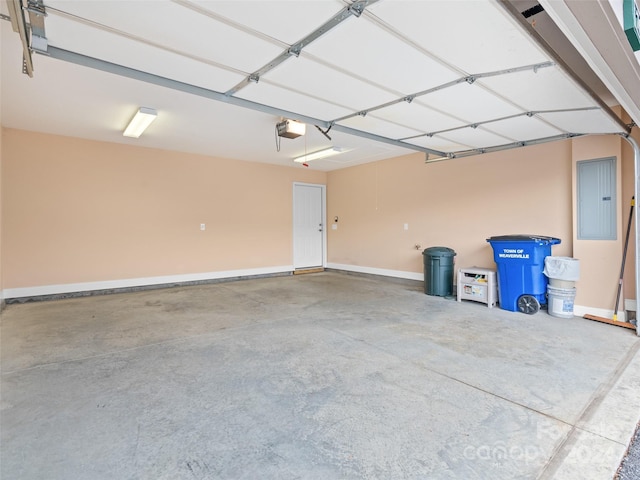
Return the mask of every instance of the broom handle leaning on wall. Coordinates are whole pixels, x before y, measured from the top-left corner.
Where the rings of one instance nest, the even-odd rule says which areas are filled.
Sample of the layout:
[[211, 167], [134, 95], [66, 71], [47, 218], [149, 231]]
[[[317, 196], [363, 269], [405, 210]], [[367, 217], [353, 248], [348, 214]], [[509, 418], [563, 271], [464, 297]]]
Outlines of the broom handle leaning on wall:
[[617, 292], [616, 300], [613, 318], [614, 321], [617, 321], [617, 315], [619, 304], [622, 286], [628, 246], [630, 233], [632, 222], [633, 213], [635, 202], [635, 196], [633, 196], [631, 200], [631, 204], [629, 217], [622, 260]]

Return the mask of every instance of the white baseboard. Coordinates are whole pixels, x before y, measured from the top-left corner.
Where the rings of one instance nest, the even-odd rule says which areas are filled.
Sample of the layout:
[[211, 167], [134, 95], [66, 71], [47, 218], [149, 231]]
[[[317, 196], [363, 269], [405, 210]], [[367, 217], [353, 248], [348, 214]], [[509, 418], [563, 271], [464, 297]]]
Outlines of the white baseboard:
[[[610, 309], [603, 309], [591, 307], [587, 307], [579, 305], [574, 305], [574, 316], [582, 317], [586, 314], [589, 314], [610, 319], [613, 319], [614, 311]], [[626, 322], [626, 313], [623, 309], [618, 311], [617, 320], [620, 321]]]
[[331, 263], [327, 263], [326, 268], [361, 273], [406, 279], [423, 281], [425, 276], [421, 273], [375, 268], [343, 264]]
[[108, 290], [151, 286], [169, 284], [195, 282], [242, 277], [247, 277], [292, 272], [294, 269], [292, 265], [225, 271], [150, 277], [104, 281], [40, 286], [3, 289], [2, 296], [6, 299], [52, 295], [91, 291]]

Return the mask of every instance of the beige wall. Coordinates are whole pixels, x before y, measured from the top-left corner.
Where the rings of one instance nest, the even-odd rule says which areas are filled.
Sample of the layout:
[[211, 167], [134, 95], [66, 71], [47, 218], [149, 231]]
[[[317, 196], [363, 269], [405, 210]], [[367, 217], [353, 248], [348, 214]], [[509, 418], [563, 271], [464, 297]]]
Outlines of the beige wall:
[[[622, 219], [622, 207], [623, 203], [621, 166], [622, 138], [614, 136], [591, 136], [572, 140], [572, 152], [574, 167], [573, 189], [574, 193], [574, 216], [573, 220], [574, 230], [574, 256], [580, 259], [581, 279], [577, 292], [575, 302], [586, 307], [614, 309], [622, 256], [623, 234], [627, 218]], [[578, 161], [604, 158], [615, 157], [617, 170], [617, 231], [616, 240], [578, 240], [576, 226], [577, 218], [575, 165]]]
[[[575, 301], [586, 306], [605, 308], [613, 310], [615, 306], [625, 239], [628, 224], [630, 207], [635, 188], [634, 150], [628, 142], [616, 136], [594, 136], [573, 140], [573, 162], [615, 156], [619, 163], [618, 169], [617, 198], [618, 222], [617, 237], [615, 241], [575, 241], [575, 255], [580, 258], [584, 277], [590, 280], [586, 283], [582, 282]], [[635, 260], [638, 246], [635, 235], [636, 207], [634, 212], [629, 239], [629, 246], [625, 263], [623, 289], [619, 304], [619, 313], [625, 309], [624, 299], [635, 299]], [[640, 131], [637, 127], [632, 130], [632, 136], [640, 145]], [[625, 113], [622, 117], [626, 123], [632, 122]]]
[[[2, 146], [3, 131], [2, 124], [2, 109], [0, 105], [0, 312], [4, 305], [3, 275], [3, 249], [2, 245], [3, 229], [3, 188], [2, 189], [3, 182], [2, 173], [3, 169], [2, 152], [3, 151]], [[2, 98], [2, 62], [0, 62], [0, 98]]]
[[2, 176], [3, 168], [3, 151], [2, 147], [3, 131], [2, 127], [0, 127], [0, 311], [4, 305], [4, 301], [3, 286], [4, 285], [3, 278], [3, 240], [3, 210], [4, 206], [3, 191], [3, 174]]
[[[622, 219], [624, 223], [624, 228], [626, 229], [629, 214], [630, 200], [634, 195], [635, 187], [634, 176], [635, 178], [634, 154], [633, 149], [628, 141], [622, 141]], [[629, 241], [629, 246], [625, 264], [624, 279], [624, 298], [630, 299], [634, 299], [636, 295], [635, 284], [635, 264], [637, 245], [635, 230], [635, 225], [632, 224]], [[636, 127], [632, 131], [632, 136], [640, 146], [640, 128]], [[636, 205], [633, 214], [633, 222], [637, 221], [638, 209], [637, 211], [638, 202], [636, 201]], [[626, 123], [630, 123], [631, 119], [626, 114], [623, 118]]]
[[[336, 230], [328, 228], [328, 265], [344, 265], [372, 270], [407, 272], [419, 279], [423, 271], [423, 248], [440, 245], [456, 250], [456, 266], [494, 266], [491, 247], [485, 239], [496, 234], [527, 233], [560, 237], [563, 242], [552, 249], [554, 255], [579, 257], [582, 271], [575, 304], [612, 310], [628, 211], [622, 200], [633, 192], [633, 151], [618, 137], [589, 137], [425, 165], [422, 153], [324, 173], [307, 169], [259, 164], [3, 129], [0, 163], [2, 206], [1, 276], [4, 290], [42, 286], [284, 266], [292, 264], [292, 182], [327, 184], [327, 219], [339, 218]], [[605, 247], [574, 240], [575, 161], [614, 155], [622, 158], [619, 203], [619, 240]], [[625, 278], [633, 279], [633, 253], [631, 248]], [[627, 280], [626, 298], [635, 296]], [[202, 222], [207, 226], [203, 233], [198, 227]]]
[[[629, 201], [634, 191], [633, 152], [627, 142], [616, 136], [592, 136], [491, 154], [425, 165], [423, 155], [417, 154], [328, 173], [328, 219], [339, 217], [338, 230], [329, 230], [329, 263], [374, 269], [422, 273], [424, 267], [421, 252], [413, 247], [446, 246], [456, 250], [456, 268], [468, 266], [494, 266], [491, 247], [485, 241], [489, 236], [516, 233], [528, 233], [558, 237], [563, 243], [552, 248], [553, 255], [576, 257], [581, 261], [581, 278], [577, 285], [576, 305], [596, 308], [595, 314], [613, 311], [629, 209]], [[580, 160], [616, 156], [618, 164], [618, 239], [614, 241], [577, 241], [575, 237], [575, 163]], [[625, 297], [621, 299], [619, 311], [624, 311], [624, 298], [635, 298], [635, 239], [632, 233], [625, 272]], [[409, 223], [409, 230], [404, 230], [404, 223]]]
[[[64, 284], [292, 265], [292, 185], [294, 181], [325, 184], [327, 174], [311, 170], [229, 160], [6, 129], [3, 133], [3, 273], [5, 289]], [[206, 231], [200, 231], [200, 223], [206, 223]]]
[[[339, 217], [338, 230], [329, 230], [329, 262], [419, 273], [423, 272], [423, 255], [414, 247], [446, 246], [456, 250], [455, 267], [494, 266], [492, 250], [486, 239], [492, 236], [519, 233], [552, 236], [562, 239], [561, 245], [553, 247], [553, 255], [572, 256], [571, 141], [566, 141], [430, 164], [424, 164], [424, 155], [416, 154], [328, 173], [328, 219]], [[405, 222], [410, 227], [404, 231]]]

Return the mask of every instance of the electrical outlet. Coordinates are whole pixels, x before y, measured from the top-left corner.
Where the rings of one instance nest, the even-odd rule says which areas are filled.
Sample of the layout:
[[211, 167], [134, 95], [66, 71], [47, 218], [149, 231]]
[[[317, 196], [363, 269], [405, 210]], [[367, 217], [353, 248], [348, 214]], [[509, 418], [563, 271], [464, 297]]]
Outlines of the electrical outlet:
[[205, 231], [206, 227], [207, 226], [203, 223], [200, 224], [200, 229], [201, 231]]

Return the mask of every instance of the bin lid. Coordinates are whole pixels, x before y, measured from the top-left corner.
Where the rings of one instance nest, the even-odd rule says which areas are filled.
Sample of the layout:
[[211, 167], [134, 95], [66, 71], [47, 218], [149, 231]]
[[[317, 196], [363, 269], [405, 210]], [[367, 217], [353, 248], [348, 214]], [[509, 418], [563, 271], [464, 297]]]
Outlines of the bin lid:
[[531, 242], [547, 244], [557, 244], [562, 243], [560, 239], [553, 237], [537, 235], [519, 234], [513, 234], [511, 235], [493, 236], [485, 240], [488, 242]]
[[437, 246], [427, 248], [423, 251], [423, 255], [435, 256], [444, 257], [455, 256], [456, 252], [452, 249], [447, 247]]

